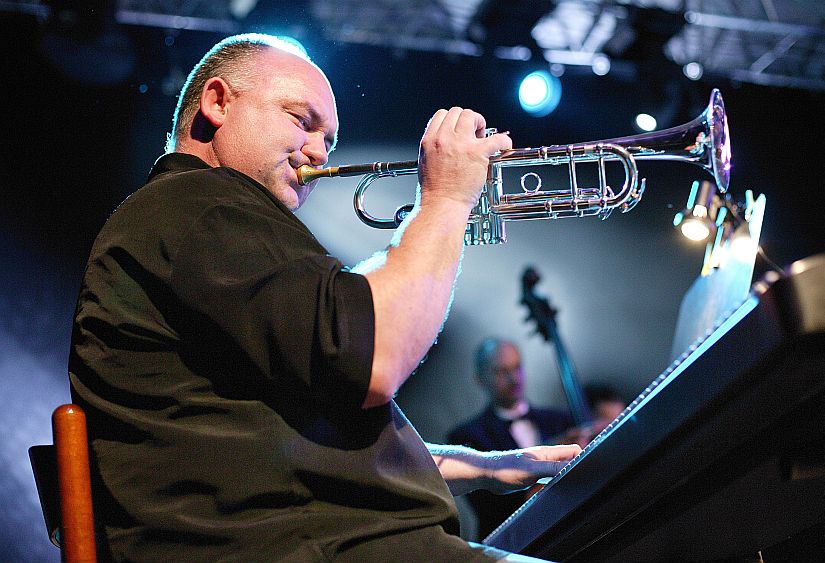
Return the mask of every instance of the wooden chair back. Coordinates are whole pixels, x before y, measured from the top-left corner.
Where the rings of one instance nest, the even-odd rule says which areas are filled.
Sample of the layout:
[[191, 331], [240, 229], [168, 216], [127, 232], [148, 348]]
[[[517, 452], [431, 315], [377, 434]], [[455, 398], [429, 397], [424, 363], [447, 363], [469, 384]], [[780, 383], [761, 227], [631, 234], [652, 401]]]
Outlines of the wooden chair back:
[[66, 404], [58, 407], [52, 414], [53, 445], [31, 446], [29, 453], [47, 528], [51, 541], [61, 549], [63, 561], [69, 563], [94, 563], [97, 559], [93, 515], [88, 445], [85, 413], [78, 405]]

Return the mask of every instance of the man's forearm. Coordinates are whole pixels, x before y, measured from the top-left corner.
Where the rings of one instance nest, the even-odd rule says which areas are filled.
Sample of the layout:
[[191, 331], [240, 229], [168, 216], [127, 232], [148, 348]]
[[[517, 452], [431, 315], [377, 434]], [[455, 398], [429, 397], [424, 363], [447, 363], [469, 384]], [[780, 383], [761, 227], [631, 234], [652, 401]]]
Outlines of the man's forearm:
[[489, 480], [488, 454], [463, 446], [428, 444], [427, 448], [446, 482], [453, 496], [459, 496], [478, 489], [488, 488]]
[[502, 494], [531, 487], [539, 479], [556, 475], [566, 463], [582, 450], [578, 445], [539, 446], [515, 450], [483, 452], [460, 446], [448, 446], [427, 444], [428, 449], [453, 495], [457, 496], [478, 489], [485, 489], [497, 494]]
[[398, 245], [389, 249], [384, 263], [365, 274], [372, 290], [375, 315], [375, 344], [370, 385], [363, 406], [367, 408], [388, 402], [420, 361], [433, 342], [441, 327], [450, 302], [463, 246], [463, 236], [470, 210], [477, 204], [482, 187], [489, 172], [489, 158], [502, 150], [512, 148], [512, 143], [506, 134], [483, 135], [487, 123], [482, 116], [474, 111], [456, 106], [436, 111], [426, 128], [420, 144], [418, 168], [420, 202], [416, 207], [417, 215], [406, 223], [406, 230]]
[[364, 407], [376, 406], [388, 402], [431, 347], [443, 324], [451, 298], [463, 247], [463, 234], [470, 209], [466, 206], [449, 200], [422, 203], [406, 227], [397, 244], [389, 247], [383, 260], [368, 261], [353, 270], [365, 274], [372, 292], [375, 318], [375, 343], [370, 388]]

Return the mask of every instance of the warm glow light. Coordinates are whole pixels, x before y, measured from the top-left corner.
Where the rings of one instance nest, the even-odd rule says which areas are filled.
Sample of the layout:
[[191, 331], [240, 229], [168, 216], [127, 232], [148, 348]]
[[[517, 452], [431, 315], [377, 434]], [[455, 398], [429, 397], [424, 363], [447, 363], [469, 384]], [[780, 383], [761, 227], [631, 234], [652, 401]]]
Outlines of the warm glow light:
[[736, 259], [743, 262], [751, 260], [756, 251], [756, 246], [752, 238], [746, 233], [738, 233], [731, 239], [730, 246], [730, 253]]
[[706, 240], [710, 233], [710, 229], [704, 221], [694, 218], [689, 218], [682, 222], [680, 228], [683, 235], [690, 240], [699, 241]]

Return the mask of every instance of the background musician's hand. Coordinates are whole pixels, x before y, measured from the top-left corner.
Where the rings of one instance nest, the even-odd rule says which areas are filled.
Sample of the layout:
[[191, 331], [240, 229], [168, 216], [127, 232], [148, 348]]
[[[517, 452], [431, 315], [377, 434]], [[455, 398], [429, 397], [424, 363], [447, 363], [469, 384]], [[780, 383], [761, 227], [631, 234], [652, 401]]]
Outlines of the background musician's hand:
[[484, 454], [488, 461], [487, 474], [489, 481], [484, 488], [496, 494], [502, 494], [527, 488], [535, 484], [538, 479], [555, 476], [567, 462], [580, 452], [581, 448], [575, 445], [540, 446], [501, 452], [491, 452]]
[[490, 156], [502, 150], [512, 148], [512, 142], [507, 134], [499, 133], [484, 138], [486, 123], [484, 117], [474, 111], [453, 106], [450, 110], [439, 109], [431, 119], [421, 140], [418, 170], [422, 204], [432, 197], [441, 197], [458, 201], [467, 204], [470, 208], [476, 204], [486, 179], [489, 160]]
[[615, 419], [621, 411], [621, 407], [610, 412], [608, 417], [601, 417], [594, 419], [590, 424], [570, 428], [557, 438], [557, 442], [565, 444], [577, 444], [583, 448], [585, 447]]

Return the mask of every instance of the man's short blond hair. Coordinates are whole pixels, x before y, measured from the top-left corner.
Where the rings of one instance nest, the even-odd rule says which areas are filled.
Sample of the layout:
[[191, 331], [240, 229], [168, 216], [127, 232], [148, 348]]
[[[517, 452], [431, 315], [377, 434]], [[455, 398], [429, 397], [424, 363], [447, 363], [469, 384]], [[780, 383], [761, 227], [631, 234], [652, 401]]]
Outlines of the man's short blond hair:
[[251, 33], [227, 37], [212, 47], [194, 67], [188, 76], [181, 90], [173, 117], [172, 130], [171, 134], [167, 135], [166, 152], [174, 152], [177, 144], [185, 138], [192, 125], [199, 108], [201, 94], [206, 83], [210, 78], [219, 77], [226, 81], [235, 93], [248, 91], [252, 86], [256, 75], [254, 67], [249, 63], [255, 56], [273, 48], [295, 55], [315, 66], [303, 50], [293, 44], [271, 35]]

